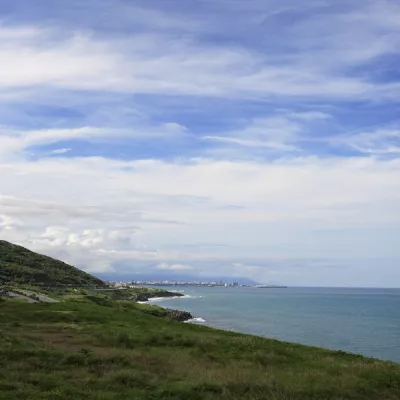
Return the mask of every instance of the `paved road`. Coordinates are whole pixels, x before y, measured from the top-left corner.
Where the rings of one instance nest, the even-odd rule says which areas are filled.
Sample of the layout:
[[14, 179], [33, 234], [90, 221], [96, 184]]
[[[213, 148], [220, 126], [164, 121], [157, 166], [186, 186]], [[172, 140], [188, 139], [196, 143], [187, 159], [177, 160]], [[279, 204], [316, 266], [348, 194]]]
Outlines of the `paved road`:
[[[56, 303], [59, 301], [45, 295], [31, 291], [22, 289], [18, 289], [17, 288], [18, 292], [9, 291], [5, 291], [1, 294], [9, 297], [15, 299], [19, 299], [24, 300], [30, 303]], [[32, 296], [36, 296], [38, 300], [32, 298]]]
[[[40, 302], [49, 303], [56, 303], [59, 301], [54, 299], [40, 293], [30, 291], [21, 289], [17, 290], [27, 296], [29, 296], [36, 295], [39, 299]], [[35, 302], [37, 302], [36, 300]]]
[[37, 303], [39, 302], [29, 297], [13, 292], [7, 292], [7, 296], [14, 299], [19, 299], [24, 300], [30, 303]]

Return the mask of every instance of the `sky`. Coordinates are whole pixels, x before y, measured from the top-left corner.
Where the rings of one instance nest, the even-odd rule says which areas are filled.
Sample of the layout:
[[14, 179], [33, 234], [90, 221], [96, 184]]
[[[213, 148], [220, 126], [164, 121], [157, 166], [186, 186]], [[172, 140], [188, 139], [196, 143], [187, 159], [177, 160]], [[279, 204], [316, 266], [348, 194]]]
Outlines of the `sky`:
[[95, 274], [122, 274], [137, 280], [146, 274], [179, 276], [249, 278], [258, 282], [302, 286], [400, 287], [400, 5], [397, 0], [247, 0], [70, 0], [0, 1], [0, 238], [64, 260]]

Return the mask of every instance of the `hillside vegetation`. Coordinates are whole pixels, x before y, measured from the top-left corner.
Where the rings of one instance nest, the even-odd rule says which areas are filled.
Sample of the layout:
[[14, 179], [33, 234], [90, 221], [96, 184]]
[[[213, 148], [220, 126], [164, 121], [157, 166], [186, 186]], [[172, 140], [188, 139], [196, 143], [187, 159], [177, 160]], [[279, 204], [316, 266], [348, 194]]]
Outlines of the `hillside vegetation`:
[[66, 285], [85, 286], [105, 286], [102, 281], [83, 271], [58, 260], [31, 251], [23, 247], [10, 243], [6, 241], [0, 240], [0, 282], [8, 284], [53, 285], [52, 286]]

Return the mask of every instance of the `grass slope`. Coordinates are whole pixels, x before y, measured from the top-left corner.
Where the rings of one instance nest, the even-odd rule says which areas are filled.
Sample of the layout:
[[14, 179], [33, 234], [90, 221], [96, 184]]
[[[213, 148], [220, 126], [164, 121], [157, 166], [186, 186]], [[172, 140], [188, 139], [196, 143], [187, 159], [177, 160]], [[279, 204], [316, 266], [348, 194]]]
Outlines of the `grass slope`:
[[0, 298], [0, 399], [38, 399], [163, 400], [218, 400], [262, 400], [343, 400], [347, 399], [400, 400], [400, 365], [345, 353], [325, 350], [171, 321], [165, 318], [165, 311], [160, 308], [128, 301], [113, 300], [113, 295], [91, 293], [87, 291], [65, 291], [51, 295], [63, 301], [53, 304], [28, 304]]
[[78, 286], [85, 285], [90, 285], [103, 286], [104, 282], [78, 269], [63, 262], [54, 259], [31, 251], [23, 247], [0, 240], [0, 282], [16, 284], [47, 285], [74, 285]]

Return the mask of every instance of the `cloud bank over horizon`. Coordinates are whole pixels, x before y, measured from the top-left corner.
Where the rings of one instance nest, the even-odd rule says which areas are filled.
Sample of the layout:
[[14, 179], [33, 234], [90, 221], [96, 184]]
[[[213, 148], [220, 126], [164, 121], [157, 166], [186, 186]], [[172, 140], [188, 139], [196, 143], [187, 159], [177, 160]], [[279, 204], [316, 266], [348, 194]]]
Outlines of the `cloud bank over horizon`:
[[120, 0], [37, 0], [17, 0], [0, 7], [0, 237], [70, 262], [92, 273], [130, 275], [180, 273], [203, 277], [221, 276], [244, 277], [262, 282], [304, 286], [374, 286], [391, 287], [400, 285], [400, 69], [400, 5], [395, 1], [306, 1], [299, 4], [293, 0], [201, 1], [186, 3], [175, 0], [132, 1]]

